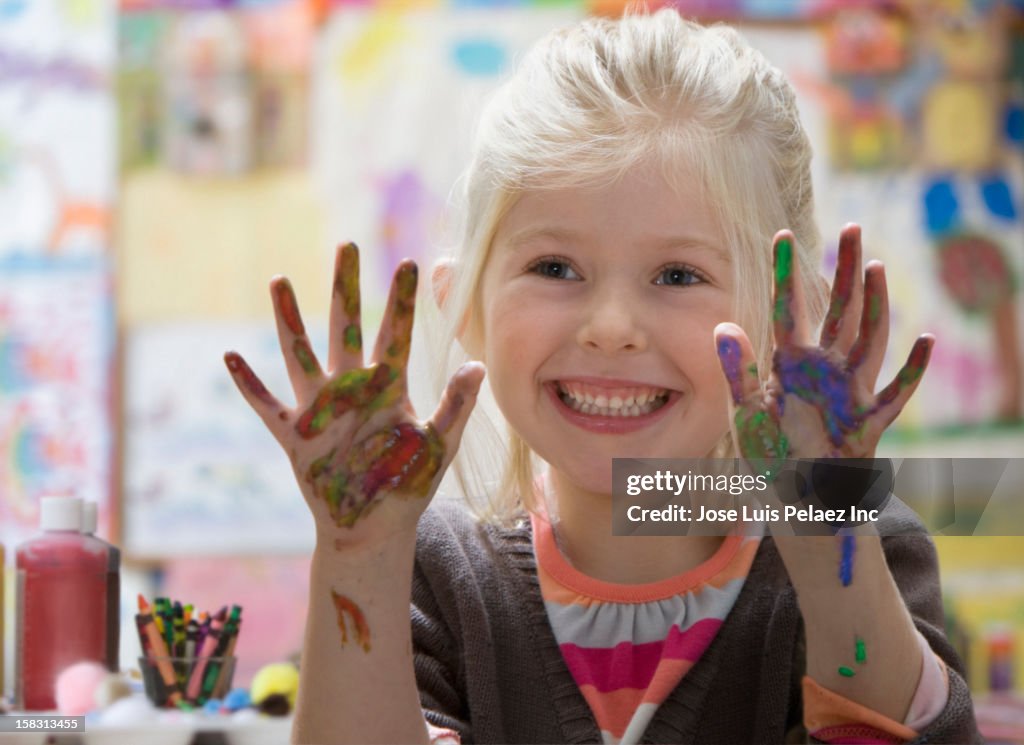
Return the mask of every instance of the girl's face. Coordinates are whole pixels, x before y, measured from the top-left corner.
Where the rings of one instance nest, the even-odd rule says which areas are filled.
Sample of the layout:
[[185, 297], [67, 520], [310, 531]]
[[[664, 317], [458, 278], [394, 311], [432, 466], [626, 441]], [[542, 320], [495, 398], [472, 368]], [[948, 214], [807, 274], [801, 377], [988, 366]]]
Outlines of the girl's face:
[[510, 423], [538, 455], [578, 488], [600, 493], [611, 492], [611, 459], [615, 457], [681, 458], [707, 456], [728, 429], [726, 387], [713, 342], [713, 327], [733, 317], [733, 275], [729, 248], [697, 184], [689, 179], [685, 188], [672, 190], [654, 167], [634, 168], [617, 183], [590, 190], [573, 189], [525, 193], [498, 226], [490, 259], [482, 278], [482, 349], [495, 399]]

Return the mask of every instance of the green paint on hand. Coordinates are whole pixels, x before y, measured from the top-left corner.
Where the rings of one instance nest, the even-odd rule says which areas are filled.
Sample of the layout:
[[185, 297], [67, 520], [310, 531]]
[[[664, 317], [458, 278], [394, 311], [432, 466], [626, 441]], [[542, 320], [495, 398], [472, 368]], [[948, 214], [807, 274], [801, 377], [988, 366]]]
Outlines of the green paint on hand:
[[293, 352], [301, 367], [307, 375], [315, 376], [321, 373], [318, 363], [308, 342], [305, 338], [296, 338], [293, 344]]
[[359, 268], [359, 254], [355, 243], [349, 243], [342, 249], [334, 286], [334, 292], [342, 295], [345, 313], [351, 324], [358, 320], [360, 313]]
[[360, 351], [362, 347], [361, 328], [355, 324], [351, 324], [344, 330], [344, 348], [348, 351]]
[[787, 238], [783, 238], [778, 241], [777, 246], [777, 257], [775, 269], [775, 281], [779, 286], [789, 281], [792, 271], [792, 246], [791, 241]]
[[774, 321], [778, 323], [785, 323], [786, 327], [791, 329], [793, 323], [790, 310], [792, 298], [792, 246], [789, 239], [785, 238], [777, 242], [775, 265], [775, 302], [773, 312]]
[[864, 664], [866, 661], [866, 649], [864, 640], [858, 637], [857, 636], [855, 643], [855, 659], [860, 664]]
[[839, 674], [844, 677], [855, 677], [855, 670], [845, 666], [841, 666], [837, 669]]

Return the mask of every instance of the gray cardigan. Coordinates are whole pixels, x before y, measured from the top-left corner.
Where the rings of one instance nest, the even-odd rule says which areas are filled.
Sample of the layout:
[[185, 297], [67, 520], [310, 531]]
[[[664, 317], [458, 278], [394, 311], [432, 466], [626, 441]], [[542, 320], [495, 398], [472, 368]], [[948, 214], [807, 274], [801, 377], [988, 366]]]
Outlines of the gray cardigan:
[[[478, 523], [455, 504], [435, 504], [420, 518], [411, 608], [415, 667], [423, 710], [430, 723], [457, 731], [465, 743], [601, 743], [601, 734], [586, 702], [565, 665], [548, 620], [538, 584], [529, 520], [524, 518], [512, 530]], [[772, 539], [763, 539], [740, 595], [712, 644], [657, 711], [644, 736], [644, 743], [780, 743], [807, 740], [802, 724], [801, 681], [804, 671], [802, 622], [794, 591]], [[909, 509], [891, 502], [879, 524], [889, 565], [918, 629], [949, 667], [950, 696], [945, 709], [915, 743], [980, 743], [961, 662], [945, 637], [936, 556], [933, 544]]]

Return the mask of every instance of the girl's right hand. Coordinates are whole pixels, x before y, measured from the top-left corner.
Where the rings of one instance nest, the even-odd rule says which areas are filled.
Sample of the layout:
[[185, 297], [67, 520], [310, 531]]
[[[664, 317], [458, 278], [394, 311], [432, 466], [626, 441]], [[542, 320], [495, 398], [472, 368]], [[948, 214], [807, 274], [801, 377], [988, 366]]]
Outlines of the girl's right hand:
[[407, 368], [414, 312], [418, 267], [410, 260], [403, 261], [396, 271], [371, 364], [364, 368], [361, 337], [358, 248], [349, 243], [337, 251], [330, 314], [328, 372], [324, 372], [311, 348], [290, 283], [281, 276], [270, 282], [279, 339], [297, 404], [293, 410], [286, 407], [270, 393], [239, 354], [228, 351], [224, 360], [239, 390], [289, 456], [300, 487], [316, 520], [318, 544], [343, 549], [357, 545], [374, 545], [395, 534], [414, 535], [416, 525], [454, 455], [485, 374], [482, 363], [467, 363], [453, 375], [433, 416], [425, 422], [417, 420], [407, 394]]

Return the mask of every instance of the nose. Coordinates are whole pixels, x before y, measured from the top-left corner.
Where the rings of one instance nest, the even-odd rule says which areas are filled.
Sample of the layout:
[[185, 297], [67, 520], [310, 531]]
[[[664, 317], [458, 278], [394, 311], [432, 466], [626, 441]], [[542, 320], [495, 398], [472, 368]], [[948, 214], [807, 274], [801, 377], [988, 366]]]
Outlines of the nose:
[[588, 301], [577, 334], [578, 343], [586, 349], [610, 355], [644, 351], [647, 347], [647, 332], [640, 316], [641, 309], [637, 299], [630, 299], [629, 294], [620, 288], [608, 287], [601, 291], [594, 291]]

